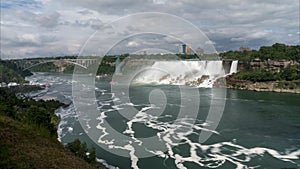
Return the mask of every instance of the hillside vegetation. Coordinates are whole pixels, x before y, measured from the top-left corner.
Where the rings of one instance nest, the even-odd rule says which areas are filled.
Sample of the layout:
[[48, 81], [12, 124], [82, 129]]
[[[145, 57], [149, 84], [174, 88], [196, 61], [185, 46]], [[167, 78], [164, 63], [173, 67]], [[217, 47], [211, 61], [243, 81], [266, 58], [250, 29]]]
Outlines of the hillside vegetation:
[[70, 151], [57, 141], [57, 126], [59, 122], [59, 118], [54, 114], [54, 110], [63, 105], [63, 104], [57, 101], [38, 101], [19, 95], [19, 97], [15, 96], [15, 93], [9, 91], [11, 90], [0, 89], [0, 168], [71, 168], [97, 168], [104, 168], [99, 164], [95, 164], [95, 150], [92, 149], [93, 156], [76, 156], [76, 148], [82, 150], [86, 153], [89, 150], [85, 147], [74, 147]]
[[300, 65], [296, 65], [292, 66], [290, 65], [285, 68], [283, 68], [278, 71], [274, 71], [266, 69], [260, 69], [249, 71], [242, 71], [237, 73], [234, 77], [235, 78], [241, 80], [248, 80], [254, 82], [276, 81], [289, 81], [296, 80], [300, 79]]
[[33, 75], [32, 74], [31, 72], [27, 70], [27, 71], [20, 70], [14, 63], [7, 61], [1, 61], [0, 59], [0, 82], [4, 82], [7, 83], [11, 82], [22, 83], [27, 82], [24, 80], [25, 76]]
[[71, 169], [78, 168], [87, 169], [96, 168], [91, 165], [87, 163], [82, 159], [76, 156], [57, 141], [55, 141], [40, 132], [40, 129], [35, 128], [30, 125], [14, 120], [13, 119], [3, 115], [0, 115], [0, 168], [11, 168], [34, 169], [32, 168], [40, 169], [44, 168]]

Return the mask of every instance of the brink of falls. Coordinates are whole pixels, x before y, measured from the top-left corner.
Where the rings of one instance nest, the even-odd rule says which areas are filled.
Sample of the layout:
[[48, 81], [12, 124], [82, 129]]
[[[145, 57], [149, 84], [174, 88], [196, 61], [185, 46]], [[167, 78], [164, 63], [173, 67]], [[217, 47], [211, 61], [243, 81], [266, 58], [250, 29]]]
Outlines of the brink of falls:
[[143, 84], [160, 84], [183, 85], [190, 85], [200, 87], [208, 88], [212, 88], [215, 81], [220, 78], [224, 78], [227, 74], [224, 72], [229, 72], [229, 74], [236, 73], [237, 71], [237, 67], [238, 61], [232, 61], [230, 71], [225, 71], [223, 65], [223, 61], [216, 61], [156, 61], [150, 66], [149, 66], [139, 73], [139, 75], [135, 78], [134, 83]]

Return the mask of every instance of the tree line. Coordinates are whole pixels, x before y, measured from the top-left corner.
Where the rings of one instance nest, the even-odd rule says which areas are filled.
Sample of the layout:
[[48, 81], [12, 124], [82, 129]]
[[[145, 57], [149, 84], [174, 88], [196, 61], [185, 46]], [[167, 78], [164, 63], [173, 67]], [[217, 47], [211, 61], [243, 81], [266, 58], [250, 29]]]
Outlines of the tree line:
[[11, 82], [22, 83], [27, 82], [23, 79], [27, 76], [29, 76], [33, 74], [28, 70], [26, 70], [24, 71], [18, 68], [17, 65], [10, 61], [6, 61], [0, 60], [0, 82], [4, 82], [7, 83]]
[[300, 60], [300, 45], [294, 46], [289, 46], [284, 44], [278, 43], [276, 43], [271, 46], [261, 46], [259, 50], [243, 51], [230, 51], [222, 53], [219, 54], [222, 59], [244, 60], [251, 60], [255, 59], [266, 60], [291, 60], [299, 62]]
[[260, 69], [248, 71], [243, 71], [239, 72], [235, 75], [234, 76], [235, 79], [252, 81], [253, 82], [275, 81], [291, 81], [300, 79], [300, 65], [294, 65], [292, 66], [290, 65], [285, 68], [283, 68], [278, 71], [269, 70], [265, 69]]
[[57, 126], [59, 122], [59, 118], [54, 113], [55, 110], [61, 106], [64, 106], [64, 104], [53, 100], [49, 101], [45, 101], [41, 100], [37, 101], [19, 94], [17, 98], [15, 93], [11, 91], [4, 88], [0, 88], [0, 114], [7, 116], [13, 119], [30, 125], [41, 130], [45, 134], [50, 136], [56, 138], [57, 130]]

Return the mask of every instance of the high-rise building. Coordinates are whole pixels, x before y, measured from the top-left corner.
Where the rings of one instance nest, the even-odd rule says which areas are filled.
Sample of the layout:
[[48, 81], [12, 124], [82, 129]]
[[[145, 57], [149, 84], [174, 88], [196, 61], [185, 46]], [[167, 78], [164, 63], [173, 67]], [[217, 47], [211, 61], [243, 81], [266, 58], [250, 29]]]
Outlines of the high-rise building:
[[186, 50], [187, 46], [186, 44], [182, 44], [182, 53], [185, 54], [186, 54]]
[[190, 55], [192, 51], [190, 45], [187, 45], [186, 50], [186, 54]]

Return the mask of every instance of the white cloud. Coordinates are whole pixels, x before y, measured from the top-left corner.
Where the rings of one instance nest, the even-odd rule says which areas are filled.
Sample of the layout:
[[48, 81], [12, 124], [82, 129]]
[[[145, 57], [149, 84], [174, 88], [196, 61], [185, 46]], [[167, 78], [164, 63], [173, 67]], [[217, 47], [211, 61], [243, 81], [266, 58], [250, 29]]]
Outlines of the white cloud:
[[[19, 1], [13, 0], [1, 3], [1, 57], [7, 57], [16, 56], [21, 57], [40, 56], [63, 55], [78, 53], [82, 45], [94, 31], [104, 27], [104, 25], [125, 15], [129, 15], [138, 12], [146, 12], [153, 11], [169, 13], [187, 19], [206, 33], [210, 40], [204, 43], [216, 46], [217, 50], [231, 50], [239, 48], [239, 46], [248, 46], [256, 48], [262, 45], [270, 45], [275, 42], [286, 43], [292, 45], [299, 44], [299, 0], [288, 0], [284, 1], [276, 0], [266, 0], [262, 1], [254, 0], [205, 0], [201, 1], [197, 0], [124, 0], [120, 1], [112, 0], [78, 0], [74, 1], [68, 0], [37, 0]], [[126, 42], [128, 46], [145, 46], [161, 42], [154, 39], [150, 39], [139, 41]], [[119, 28], [119, 33], [123, 35], [132, 33], [136, 28], [143, 29], [142, 21], [138, 26], [133, 25], [125, 28]], [[149, 22], [153, 25], [159, 28], [160, 22], [159, 18], [149, 18]], [[171, 38], [165, 37], [164, 40], [169, 43], [179, 43]], [[192, 38], [189, 34], [182, 36], [183, 40], [188, 40]], [[165, 28], [170, 29], [170, 33], [175, 35], [179, 32], [172, 32], [172, 28]], [[182, 25], [183, 33], [185, 30], [185, 25]], [[104, 46], [107, 44], [99, 44], [99, 46]]]
[[213, 41], [209, 40], [210, 41], [205, 41], [205, 44], [208, 45], [213, 45], [217, 44]]
[[165, 4], [167, 0], [153, 0], [153, 3], [156, 4]]
[[36, 34], [23, 34], [22, 36], [21, 34], [20, 41], [26, 42], [37, 43], [37, 44], [41, 42], [39, 36]]
[[131, 41], [129, 42], [128, 42], [127, 46], [130, 47], [138, 47], [140, 45], [135, 41]]

